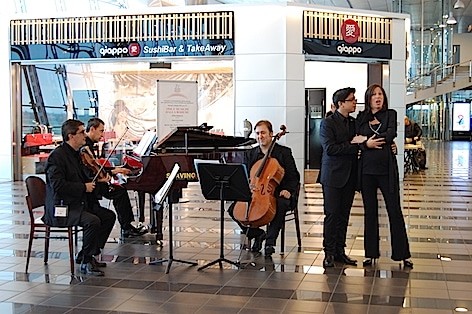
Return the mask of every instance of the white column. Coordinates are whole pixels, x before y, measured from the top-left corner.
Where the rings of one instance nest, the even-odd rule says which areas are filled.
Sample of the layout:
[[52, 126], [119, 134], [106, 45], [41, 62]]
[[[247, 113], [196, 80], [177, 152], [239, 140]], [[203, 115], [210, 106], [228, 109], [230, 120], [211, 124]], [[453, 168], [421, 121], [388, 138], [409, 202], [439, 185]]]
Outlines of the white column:
[[392, 58], [389, 63], [390, 71], [389, 75], [390, 87], [388, 92], [389, 108], [397, 110], [398, 122], [397, 126], [398, 130], [398, 136], [396, 141], [398, 148], [398, 153], [397, 157], [400, 179], [402, 182], [404, 175], [404, 157], [404, 118], [406, 110], [405, 104], [406, 92], [406, 40], [406, 25], [404, 19], [392, 19]]
[[254, 125], [259, 119], [269, 119], [272, 123], [276, 134], [281, 124], [285, 124], [289, 133], [279, 141], [282, 145], [289, 146], [292, 150], [303, 181], [304, 155], [305, 106], [304, 101], [304, 56], [302, 52], [302, 9], [283, 6], [265, 6], [261, 7], [257, 6], [238, 7], [235, 16], [235, 72], [235, 134], [239, 133], [238, 128], [244, 119], [248, 119]]
[[[13, 177], [12, 174], [12, 139], [13, 131], [17, 132], [21, 132], [21, 130], [12, 130], [11, 113], [11, 86], [10, 63], [9, 64], [10, 57], [9, 28], [10, 12], [13, 12], [13, 1], [2, 2], [3, 7], [0, 11], [0, 48], [0, 73], [1, 77], [0, 82], [0, 95], [2, 95], [2, 106], [0, 118], [0, 141], [0, 147], [3, 147], [0, 151], [0, 181], [11, 181]], [[21, 145], [21, 143], [16, 144]]]

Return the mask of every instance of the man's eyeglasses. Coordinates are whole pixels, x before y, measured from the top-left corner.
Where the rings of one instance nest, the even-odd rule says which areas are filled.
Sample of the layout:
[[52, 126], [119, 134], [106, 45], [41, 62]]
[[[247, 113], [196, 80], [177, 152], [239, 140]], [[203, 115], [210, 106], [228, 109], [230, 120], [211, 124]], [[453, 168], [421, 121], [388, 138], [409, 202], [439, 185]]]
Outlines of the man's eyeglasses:
[[357, 99], [355, 98], [353, 99], [347, 99], [343, 101], [345, 102], [357, 102]]
[[80, 134], [85, 134], [85, 130], [80, 130], [82, 131], [77, 131], [75, 134], [75, 135]]

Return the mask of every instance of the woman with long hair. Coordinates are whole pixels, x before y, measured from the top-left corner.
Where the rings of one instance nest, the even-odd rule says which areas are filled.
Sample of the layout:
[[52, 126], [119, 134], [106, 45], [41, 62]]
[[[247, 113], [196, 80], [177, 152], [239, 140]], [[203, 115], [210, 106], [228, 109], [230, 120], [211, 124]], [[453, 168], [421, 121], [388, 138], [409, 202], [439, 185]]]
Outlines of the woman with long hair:
[[386, 143], [376, 148], [369, 148], [365, 145], [360, 145], [362, 151], [359, 161], [359, 172], [360, 186], [365, 212], [364, 225], [364, 246], [366, 259], [362, 262], [364, 266], [372, 265], [380, 255], [379, 243], [380, 239], [379, 232], [377, 192], [380, 188], [386, 206], [390, 227], [391, 248], [392, 252], [391, 257], [394, 261], [402, 261], [405, 268], [412, 268], [413, 264], [409, 257], [411, 257], [404, 219], [401, 208], [400, 197], [399, 176], [396, 157], [391, 148], [393, 142], [397, 135], [397, 111], [388, 108], [388, 100], [384, 89], [379, 84], [373, 84], [366, 89], [365, 96], [365, 110], [360, 112], [356, 120], [356, 133], [371, 138], [383, 138]]

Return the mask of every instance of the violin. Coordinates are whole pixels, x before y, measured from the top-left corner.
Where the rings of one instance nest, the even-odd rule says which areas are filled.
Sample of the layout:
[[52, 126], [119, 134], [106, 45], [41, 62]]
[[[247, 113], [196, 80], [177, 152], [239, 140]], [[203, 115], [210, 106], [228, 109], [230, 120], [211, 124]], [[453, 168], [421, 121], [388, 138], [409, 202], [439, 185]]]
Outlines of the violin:
[[264, 158], [259, 160], [251, 167], [250, 174], [250, 184], [252, 191], [252, 198], [250, 204], [243, 202], [236, 202], [234, 209], [234, 217], [244, 225], [255, 228], [268, 224], [273, 220], [276, 212], [276, 197], [274, 194], [276, 189], [284, 177], [285, 171], [280, 165], [278, 161], [270, 156], [277, 140], [287, 133], [286, 128], [284, 124], [280, 127], [281, 131], [274, 136], [267, 153]]
[[99, 163], [97, 159], [94, 158], [94, 155], [88, 146], [85, 146], [80, 149], [80, 154], [82, 162], [85, 166], [91, 170], [94, 175], [92, 182], [96, 182], [96, 180], [103, 182], [109, 182], [110, 177], [105, 168], [107, 164], [108, 165], [112, 165], [109, 161], [111, 154], [115, 151], [117, 146], [129, 129], [127, 128], [113, 148], [111, 153], [103, 160]]
[[96, 180], [103, 181], [107, 180], [109, 176], [105, 169], [104, 170], [104, 165], [100, 165], [94, 157], [93, 154], [88, 146], [83, 146], [80, 151], [80, 155], [82, 162], [85, 166], [91, 170], [94, 175], [92, 182], [95, 182]]

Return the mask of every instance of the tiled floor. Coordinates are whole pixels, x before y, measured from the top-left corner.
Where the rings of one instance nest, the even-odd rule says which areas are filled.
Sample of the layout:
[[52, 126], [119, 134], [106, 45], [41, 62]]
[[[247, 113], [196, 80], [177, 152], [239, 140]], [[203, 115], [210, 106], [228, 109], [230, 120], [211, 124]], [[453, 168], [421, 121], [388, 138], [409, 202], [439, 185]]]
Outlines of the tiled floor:
[[[153, 237], [149, 235], [140, 240], [121, 242], [117, 240], [119, 228], [115, 227], [103, 257], [108, 264], [105, 277], [99, 278], [80, 276], [70, 278], [66, 241], [52, 241], [49, 266], [42, 265], [43, 249], [42, 240], [36, 240], [29, 274], [24, 273], [29, 224], [24, 202], [24, 186], [22, 182], [0, 183], [0, 313], [262, 313], [457, 313], [460, 307], [472, 310], [472, 235], [471, 143], [467, 142], [431, 142], [427, 144], [429, 170], [416, 174], [407, 174], [403, 186], [403, 204], [414, 264], [414, 270], [405, 270], [390, 259], [389, 236], [385, 210], [381, 213], [381, 260], [374, 267], [344, 267], [338, 264], [336, 268], [325, 270], [321, 267], [323, 256], [321, 249], [323, 220], [321, 190], [317, 185], [305, 186], [300, 199], [301, 228], [303, 235], [303, 248], [297, 253], [295, 231], [292, 222], [288, 223], [285, 255], [274, 254], [272, 260], [242, 250], [241, 259], [247, 266], [240, 270], [225, 262], [222, 270], [218, 266], [198, 271], [198, 267], [218, 258], [220, 237], [219, 203], [212, 201], [205, 202], [198, 194], [198, 186], [188, 190], [184, 197], [190, 201], [173, 207], [174, 258], [189, 261], [197, 261], [199, 266], [195, 267], [173, 261], [169, 274], [165, 274], [167, 263], [151, 266], [152, 262], [168, 256], [169, 250], [167, 221], [163, 248], [153, 244]], [[347, 253], [361, 261], [363, 257], [363, 212], [359, 194], [353, 208], [348, 232]], [[226, 258], [235, 262], [239, 257], [242, 238], [235, 224], [225, 214], [224, 253]]]

